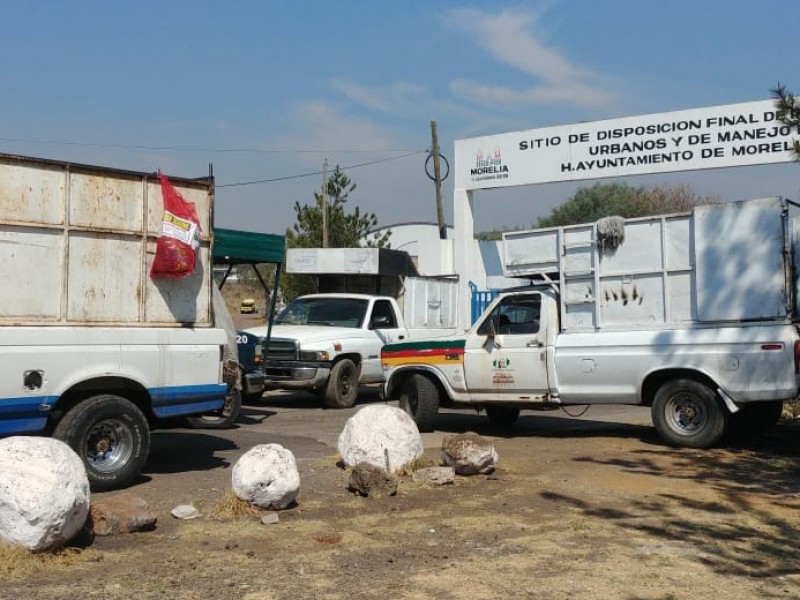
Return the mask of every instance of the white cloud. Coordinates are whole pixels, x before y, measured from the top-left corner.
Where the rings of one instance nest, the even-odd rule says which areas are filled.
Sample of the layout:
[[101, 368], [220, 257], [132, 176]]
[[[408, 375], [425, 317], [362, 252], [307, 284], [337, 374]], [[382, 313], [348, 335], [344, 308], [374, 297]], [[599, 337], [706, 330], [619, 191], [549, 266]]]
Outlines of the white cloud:
[[348, 115], [323, 102], [311, 101], [300, 106], [296, 115], [300, 133], [283, 141], [282, 146], [295, 152], [311, 150], [328, 151], [333, 155], [338, 151], [349, 150], [368, 150], [383, 151], [397, 148], [388, 135], [369, 120]]
[[495, 15], [488, 14], [476, 9], [458, 9], [448, 12], [447, 23], [475, 36], [479, 44], [498, 60], [538, 80], [538, 85], [516, 90], [505, 86], [480, 84], [461, 80], [452, 82], [450, 88], [453, 93], [460, 94], [475, 102], [495, 104], [546, 103], [562, 102], [589, 108], [606, 107], [615, 101], [615, 94], [602, 88], [597, 82], [601, 77], [575, 65], [565, 56], [555, 49], [547, 46], [542, 36], [537, 30], [539, 14], [529, 11], [519, 10], [515, 11], [507, 10]]
[[406, 111], [417, 104], [420, 97], [426, 94], [426, 89], [423, 85], [402, 81], [398, 81], [382, 87], [371, 87], [349, 80], [338, 79], [332, 82], [332, 87], [351, 101], [375, 111], [390, 113], [401, 111]]

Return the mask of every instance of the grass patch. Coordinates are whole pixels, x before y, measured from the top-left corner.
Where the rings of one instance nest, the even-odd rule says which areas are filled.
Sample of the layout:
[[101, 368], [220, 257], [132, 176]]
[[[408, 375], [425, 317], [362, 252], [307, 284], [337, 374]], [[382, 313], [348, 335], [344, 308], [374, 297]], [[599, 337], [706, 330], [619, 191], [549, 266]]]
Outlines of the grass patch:
[[209, 518], [217, 520], [221, 520], [249, 518], [254, 518], [262, 516], [262, 510], [237, 497], [233, 491], [229, 490], [225, 495], [215, 506], [211, 508], [208, 514]]
[[103, 555], [98, 551], [91, 549], [84, 550], [70, 547], [50, 552], [34, 553], [22, 547], [0, 544], [0, 580], [21, 579], [28, 577], [45, 570], [49, 570], [55, 567], [67, 567], [83, 563], [97, 562], [102, 560]]
[[434, 466], [438, 464], [424, 453], [399, 469], [396, 474], [402, 477], [407, 477], [412, 475], [415, 471]]

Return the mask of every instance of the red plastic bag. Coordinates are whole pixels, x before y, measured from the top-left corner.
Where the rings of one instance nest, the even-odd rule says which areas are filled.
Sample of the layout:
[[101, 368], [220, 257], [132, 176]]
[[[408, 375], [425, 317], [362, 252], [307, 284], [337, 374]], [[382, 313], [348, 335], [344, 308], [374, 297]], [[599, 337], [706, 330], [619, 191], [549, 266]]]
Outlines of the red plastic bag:
[[172, 185], [164, 174], [160, 174], [164, 207], [164, 213], [161, 233], [157, 240], [155, 257], [150, 273], [150, 278], [178, 278], [190, 275], [194, 272], [195, 260], [195, 252], [199, 245], [199, 238], [201, 231], [194, 203], [186, 201]]

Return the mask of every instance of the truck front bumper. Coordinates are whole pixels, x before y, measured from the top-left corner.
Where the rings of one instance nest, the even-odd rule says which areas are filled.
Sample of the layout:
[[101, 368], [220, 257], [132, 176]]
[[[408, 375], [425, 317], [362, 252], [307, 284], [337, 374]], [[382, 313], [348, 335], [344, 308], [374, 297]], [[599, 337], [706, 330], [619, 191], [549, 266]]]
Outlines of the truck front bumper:
[[262, 372], [246, 372], [242, 378], [242, 392], [246, 395], [262, 394], [265, 388], [265, 378]]
[[315, 389], [326, 385], [330, 375], [330, 363], [317, 363], [293, 361], [276, 361], [267, 363], [264, 370], [265, 374], [264, 380], [267, 387], [282, 389]]

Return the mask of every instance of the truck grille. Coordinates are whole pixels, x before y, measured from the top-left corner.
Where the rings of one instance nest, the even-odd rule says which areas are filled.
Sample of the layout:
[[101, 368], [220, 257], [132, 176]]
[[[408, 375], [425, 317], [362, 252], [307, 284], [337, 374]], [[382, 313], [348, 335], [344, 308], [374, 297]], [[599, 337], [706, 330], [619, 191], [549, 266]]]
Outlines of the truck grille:
[[288, 339], [272, 338], [269, 343], [264, 342], [265, 352], [265, 360], [275, 361], [278, 360], [299, 360], [299, 351], [298, 346], [295, 340]]

